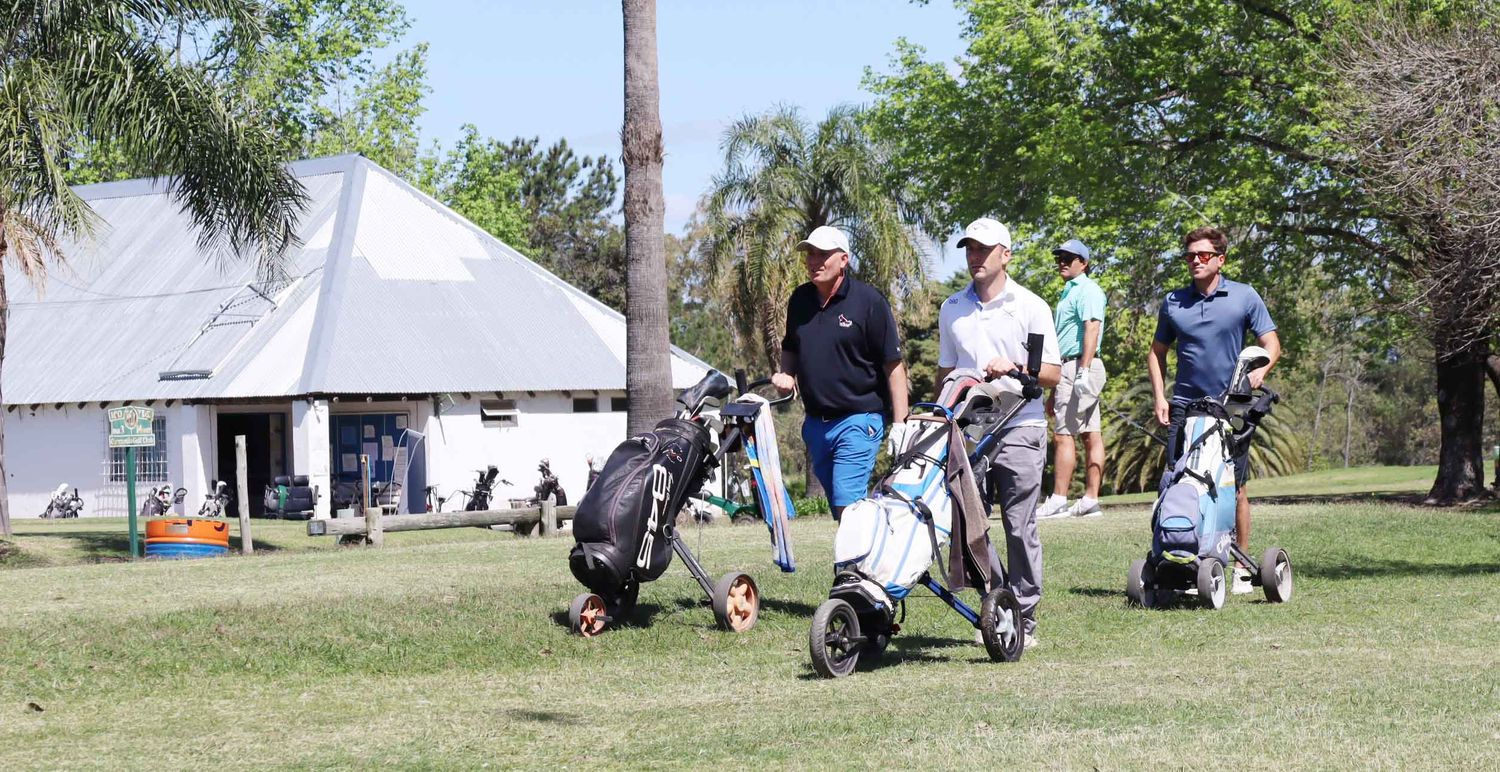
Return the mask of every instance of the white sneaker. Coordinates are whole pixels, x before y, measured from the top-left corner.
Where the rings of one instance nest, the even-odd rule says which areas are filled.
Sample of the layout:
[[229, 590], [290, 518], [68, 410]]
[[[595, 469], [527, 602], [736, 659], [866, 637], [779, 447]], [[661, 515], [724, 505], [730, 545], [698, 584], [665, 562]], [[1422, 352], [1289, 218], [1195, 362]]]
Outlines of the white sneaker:
[[1068, 516], [1068, 502], [1066, 498], [1054, 494], [1037, 507], [1034, 519], [1041, 520]]
[[1238, 565], [1234, 570], [1234, 576], [1231, 591], [1232, 594], [1240, 595], [1253, 593], [1253, 589], [1249, 569]]
[[1026, 633], [1024, 639], [1023, 651], [1028, 651], [1033, 649], [1040, 645], [1040, 642], [1034, 633]]
[[1067, 514], [1072, 517], [1095, 517], [1102, 516], [1102, 510], [1098, 501], [1093, 499], [1086, 498], [1082, 498], [1067, 509]]

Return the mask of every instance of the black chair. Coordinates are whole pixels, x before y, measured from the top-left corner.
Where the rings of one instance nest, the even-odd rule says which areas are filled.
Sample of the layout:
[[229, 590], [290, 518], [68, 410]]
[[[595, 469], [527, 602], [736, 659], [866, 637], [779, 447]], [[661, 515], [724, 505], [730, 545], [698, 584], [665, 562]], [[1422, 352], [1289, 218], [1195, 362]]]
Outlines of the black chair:
[[273, 483], [265, 488], [265, 512], [267, 517], [305, 520], [312, 516], [319, 493], [317, 487], [309, 485], [309, 477], [302, 475], [294, 476], [275, 476]]

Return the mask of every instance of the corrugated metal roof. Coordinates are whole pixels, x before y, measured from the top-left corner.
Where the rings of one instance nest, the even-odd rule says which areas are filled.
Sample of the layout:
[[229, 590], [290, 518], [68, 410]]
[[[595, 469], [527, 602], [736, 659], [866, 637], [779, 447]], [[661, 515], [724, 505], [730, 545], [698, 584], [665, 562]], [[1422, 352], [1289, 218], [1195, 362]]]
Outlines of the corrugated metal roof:
[[[365, 158], [347, 156], [294, 163], [290, 168], [307, 188], [310, 202], [298, 230], [305, 244], [286, 256], [290, 283], [258, 285], [249, 261], [215, 261], [197, 248], [196, 233], [157, 180], [138, 180], [77, 188], [105, 223], [92, 244], [65, 244], [68, 265], [54, 266], [40, 293], [12, 270], [6, 271], [12, 306], [2, 385], [6, 404], [183, 398], [279, 397], [315, 393], [418, 393], [624, 388], [624, 319]], [[678, 389], [697, 380], [708, 366], [673, 347], [673, 382]], [[206, 380], [161, 380], [166, 370], [211, 370]]]

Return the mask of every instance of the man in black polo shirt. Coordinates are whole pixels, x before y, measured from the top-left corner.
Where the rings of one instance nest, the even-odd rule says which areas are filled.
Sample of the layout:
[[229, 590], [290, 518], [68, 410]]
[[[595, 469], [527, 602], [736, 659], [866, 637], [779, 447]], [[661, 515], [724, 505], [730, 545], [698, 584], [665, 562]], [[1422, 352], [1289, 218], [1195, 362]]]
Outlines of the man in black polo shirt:
[[806, 412], [802, 433], [815, 474], [828, 495], [834, 519], [838, 521], [844, 508], [865, 496], [884, 432], [887, 415], [899, 426], [907, 416], [908, 387], [895, 324], [889, 304], [877, 289], [848, 275], [849, 247], [846, 235], [836, 228], [822, 225], [796, 246], [804, 252], [810, 282], [798, 286], [790, 296], [779, 370], [771, 380], [785, 394], [799, 385]]

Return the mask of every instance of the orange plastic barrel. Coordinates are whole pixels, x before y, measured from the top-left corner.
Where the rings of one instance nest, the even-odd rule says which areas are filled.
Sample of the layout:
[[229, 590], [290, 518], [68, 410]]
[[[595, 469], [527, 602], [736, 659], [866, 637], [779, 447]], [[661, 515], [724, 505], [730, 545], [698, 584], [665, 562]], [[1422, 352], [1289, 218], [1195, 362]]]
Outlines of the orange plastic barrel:
[[194, 543], [227, 545], [229, 541], [229, 525], [227, 521], [216, 519], [163, 518], [147, 520], [146, 525], [146, 543]]

